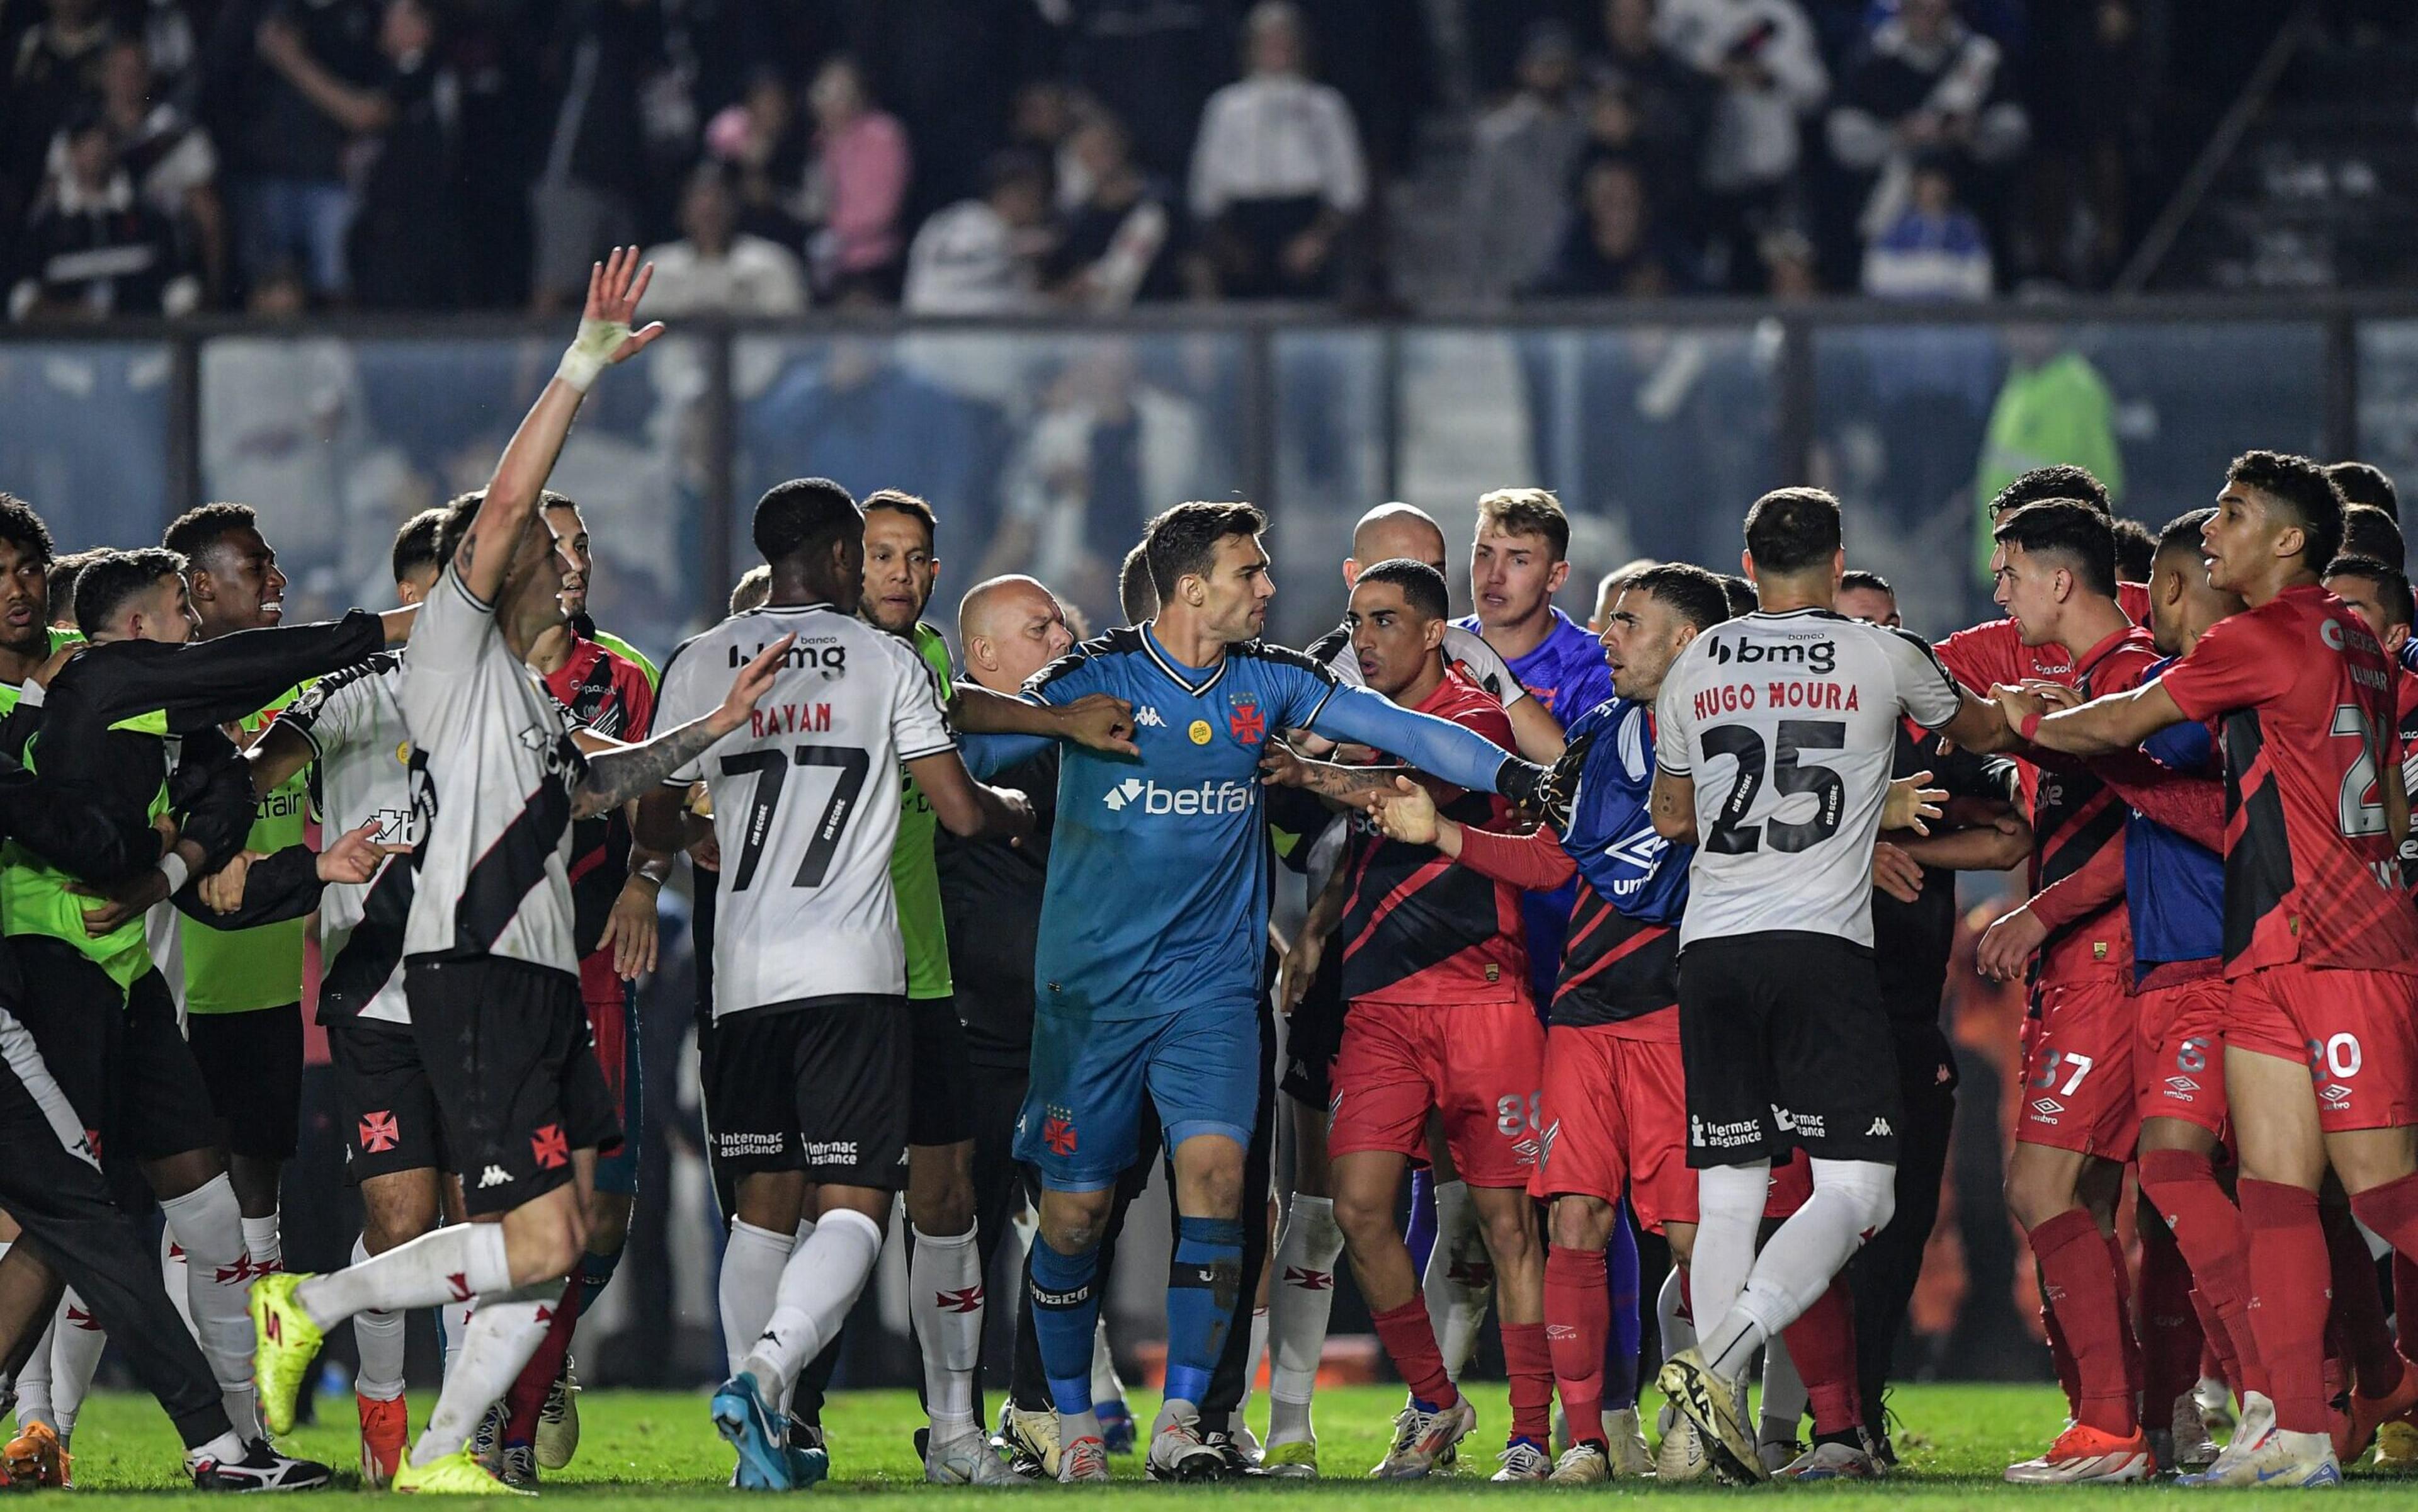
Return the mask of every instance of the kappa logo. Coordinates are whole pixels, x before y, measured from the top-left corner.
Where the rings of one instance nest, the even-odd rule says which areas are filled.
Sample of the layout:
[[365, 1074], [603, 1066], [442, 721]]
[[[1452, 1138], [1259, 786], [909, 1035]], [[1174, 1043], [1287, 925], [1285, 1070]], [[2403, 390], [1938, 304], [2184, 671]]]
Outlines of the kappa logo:
[[1885, 1117], [1875, 1117], [1865, 1133], [1867, 1138], [1887, 1138], [1893, 1137], [1893, 1130]]
[[1138, 727], [1152, 728], [1164, 728], [1164, 721], [1159, 712], [1153, 706], [1140, 706], [1135, 710], [1135, 723]]
[[2063, 1105], [2053, 1098], [2043, 1097], [2033, 1101], [2030, 1105], [2031, 1112], [2043, 1122], [2053, 1118], [2063, 1111]]
[[500, 1166], [491, 1164], [486, 1166], [479, 1183], [479, 1189], [483, 1190], [509, 1183], [512, 1178]]
[[376, 1110], [363, 1114], [359, 1128], [360, 1144], [364, 1153], [384, 1153], [394, 1149], [399, 1141], [399, 1132], [396, 1115], [390, 1110]]

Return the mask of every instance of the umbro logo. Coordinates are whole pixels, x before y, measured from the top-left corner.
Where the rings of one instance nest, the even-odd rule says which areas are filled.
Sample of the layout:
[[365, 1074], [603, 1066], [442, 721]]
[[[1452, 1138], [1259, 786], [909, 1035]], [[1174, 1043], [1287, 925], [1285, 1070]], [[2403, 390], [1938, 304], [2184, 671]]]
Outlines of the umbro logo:
[[2043, 1097], [2031, 1102], [2030, 1107], [2033, 1113], [2043, 1119], [2050, 1118], [2063, 1111], [2063, 1105], [2053, 1098]]
[[2320, 1090], [2319, 1095], [2329, 1107], [2338, 1109], [2348, 1105], [2353, 1098], [2353, 1091], [2347, 1084], [2335, 1083], [2327, 1086]]
[[1164, 719], [1153, 706], [1141, 706], [1135, 710], [1135, 722], [1138, 727], [1164, 728]]
[[2164, 1085], [2167, 1090], [2167, 1095], [2180, 1099], [2185, 1099], [2199, 1090], [2198, 1083], [2186, 1076], [2177, 1075], [2165, 1078]]
[[485, 1168], [479, 1182], [479, 1188], [482, 1190], [508, 1183], [512, 1178], [500, 1166], [490, 1164]]

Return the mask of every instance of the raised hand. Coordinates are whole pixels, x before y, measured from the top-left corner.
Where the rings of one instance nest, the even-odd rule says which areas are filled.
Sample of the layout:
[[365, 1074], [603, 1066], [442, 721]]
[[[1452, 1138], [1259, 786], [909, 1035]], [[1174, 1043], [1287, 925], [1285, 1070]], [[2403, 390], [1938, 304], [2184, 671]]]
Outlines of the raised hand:
[[1909, 830], [1921, 835], [1929, 835], [1928, 821], [1939, 818], [1949, 796], [1945, 790], [1925, 786], [1933, 779], [1933, 773], [1926, 771], [1891, 782], [1884, 804], [1880, 825], [1882, 831]]
[[1432, 797], [1423, 786], [1405, 777], [1397, 777], [1392, 790], [1381, 789], [1367, 795], [1371, 820], [1391, 840], [1413, 845], [1434, 845], [1438, 835], [1437, 815]]
[[1094, 750], [1126, 755], [1139, 755], [1139, 748], [1133, 739], [1134, 727], [1131, 704], [1108, 694], [1091, 694], [1064, 706], [1060, 717], [1067, 738]]
[[1875, 847], [1874, 862], [1874, 884], [1875, 889], [1903, 903], [1911, 904], [1919, 900], [1924, 879], [1921, 866], [1902, 848], [1887, 842], [1878, 842]]
[[651, 263], [641, 264], [638, 247], [615, 248], [604, 263], [593, 265], [582, 322], [583, 332], [590, 321], [619, 327], [623, 339], [605, 357], [606, 363], [618, 363], [631, 358], [664, 333], [665, 326], [659, 321], [633, 330], [637, 307], [650, 283], [653, 271]]
[[717, 739], [747, 724], [756, 707], [772, 687], [797, 638], [793, 632], [765, 648], [737, 674], [722, 705], [708, 719], [709, 727]]
[[[342, 834], [317, 856], [316, 874], [323, 882], [361, 885], [373, 880], [388, 856], [409, 853], [410, 846], [379, 843], [377, 837], [383, 827], [375, 819]], [[210, 900], [205, 884], [204, 899], [219, 912], [232, 911], [232, 905], [223, 907]]]

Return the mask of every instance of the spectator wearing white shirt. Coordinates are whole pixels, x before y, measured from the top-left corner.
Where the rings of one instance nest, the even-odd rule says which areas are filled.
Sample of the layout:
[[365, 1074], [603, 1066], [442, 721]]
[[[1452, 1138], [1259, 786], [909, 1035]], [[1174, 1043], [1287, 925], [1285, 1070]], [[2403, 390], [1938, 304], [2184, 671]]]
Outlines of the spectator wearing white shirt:
[[1938, 300], [1987, 298], [1993, 288], [1993, 263], [1987, 239], [1977, 217], [1958, 202], [1951, 169], [1941, 153], [1919, 156], [1908, 173], [1909, 187], [1891, 221], [1868, 240], [1861, 280], [1864, 292], [1875, 298]]
[[1762, 235], [1783, 222], [1800, 160], [1802, 121], [1822, 104], [1830, 86], [1814, 29], [1797, 0], [1663, 0], [1657, 29], [1665, 45], [1722, 85], [1699, 166], [1707, 222], [1723, 282], [1736, 290], [1752, 291], [1762, 280], [1756, 249]]
[[1039, 264], [1054, 240], [1048, 225], [1050, 204], [1048, 168], [1028, 153], [1009, 150], [995, 157], [988, 170], [985, 197], [961, 201], [934, 213], [918, 231], [910, 249], [904, 293], [904, 308], [915, 313], [943, 314], [1013, 313], [1041, 308]]
[[1520, 93], [1477, 121], [1463, 205], [1464, 267], [1467, 287], [1483, 297], [1505, 298], [1544, 274], [1553, 262], [1561, 238], [1574, 170], [1588, 135], [1576, 99], [1577, 56], [1569, 33], [1554, 23], [1533, 27], [1520, 61]]
[[1352, 113], [1339, 93], [1306, 75], [1307, 38], [1298, 8], [1283, 0], [1266, 0], [1252, 9], [1246, 23], [1247, 77], [1217, 91], [1206, 105], [1192, 160], [1188, 199], [1194, 219], [1208, 231], [1209, 251], [1222, 294], [1236, 298], [1321, 297], [1336, 289], [1338, 244], [1367, 199], [1367, 174]]
[[[780, 317], [799, 313], [808, 307], [807, 281], [802, 259], [773, 240], [737, 230], [741, 207], [735, 169], [711, 158], [693, 171], [686, 183], [679, 210], [682, 239], [651, 248], [646, 255], [655, 267], [648, 305], [669, 319], [691, 314]], [[676, 336], [661, 344], [650, 373], [660, 394], [684, 403], [702, 397], [707, 384], [704, 348]], [[754, 398], [776, 377], [783, 355], [766, 344], [745, 344], [736, 348], [734, 381], [741, 398]]]

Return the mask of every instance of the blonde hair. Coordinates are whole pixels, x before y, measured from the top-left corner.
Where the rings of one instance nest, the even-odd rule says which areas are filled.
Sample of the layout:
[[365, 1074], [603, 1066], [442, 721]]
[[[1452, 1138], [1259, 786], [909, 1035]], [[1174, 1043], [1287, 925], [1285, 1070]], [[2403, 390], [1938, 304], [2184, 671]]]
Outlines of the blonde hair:
[[1477, 499], [1478, 522], [1482, 533], [1489, 526], [1506, 534], [1540, 536], [1549, 543], [1555, 562], [1566, 558], [1569, 541], [1569, 519], [1553, 492], [1533, 486], [1492, 490]]

